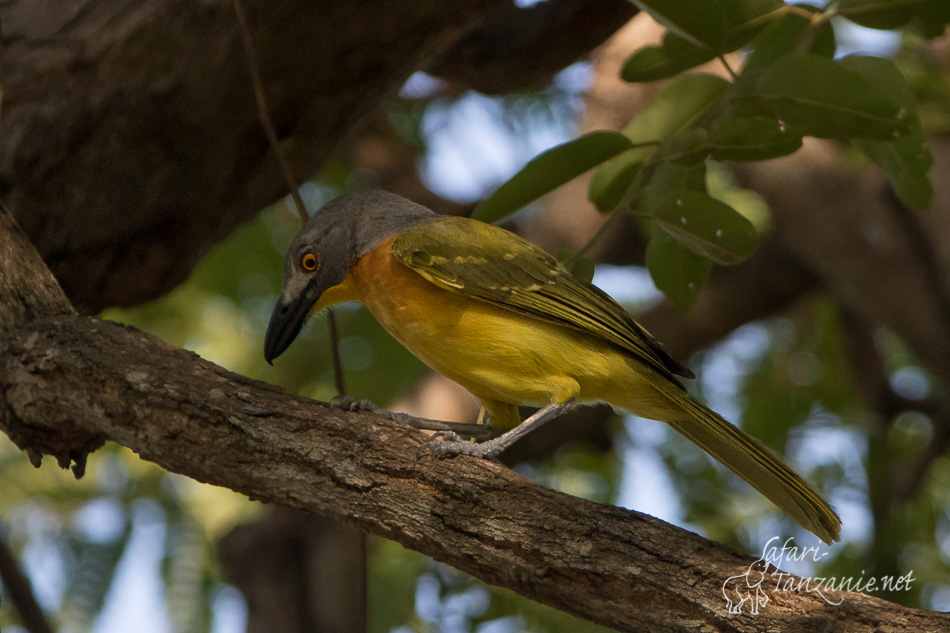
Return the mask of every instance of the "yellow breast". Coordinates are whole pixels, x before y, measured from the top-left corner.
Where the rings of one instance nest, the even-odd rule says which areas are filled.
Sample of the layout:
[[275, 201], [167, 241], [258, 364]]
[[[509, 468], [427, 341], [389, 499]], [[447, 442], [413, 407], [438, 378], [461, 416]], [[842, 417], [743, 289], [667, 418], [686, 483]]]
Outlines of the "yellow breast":
[[381, 243], [353, 265], [347, 280], [326, 292], [315, 309], [341, 301], [358, 301], [368, 308], [377, 320], [403, 345], [432, 368], [466, 388], [480, 398], [510, 403], [540, 405], [567, 400], [625, 402], [636, 388], [642, 370], [624, 354], [604, 341], [580, 332], [521, 314], [469, 296], [439, 288], [393, 258], [390, 239]]

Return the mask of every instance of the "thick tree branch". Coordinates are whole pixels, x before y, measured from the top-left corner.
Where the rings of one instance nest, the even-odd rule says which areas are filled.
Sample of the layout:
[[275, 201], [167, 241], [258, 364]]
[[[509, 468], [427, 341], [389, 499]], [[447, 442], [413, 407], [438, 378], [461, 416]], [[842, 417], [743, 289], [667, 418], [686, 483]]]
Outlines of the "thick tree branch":
[[568, 496], [531, 483], [502, 466], [479, 459], [436, 460], [418, 451], [426, 435], [372, 415], [349, 413], [228, 372], [185, 351], [169, 347], [153, 337], [119, 325], [88, 318], [66, 316], [39, 320], [22, 329], [16, 339], [8, 339], [0, 357], [0, 385], [7, 405], [0, 410], [0, 426], [23, 448], [80, 459], [98, 440], [111, 439], [171, 471], [245, 493], [252, 498], [313, 511], [394, 540], [492, 583], [584, 618], [623, 630], [694, 630], [701, 623], [720, 631], [825, 630], [872, 631], [931, 630], [950, 625], [950, 616], [911, 610], [860, 594], [843, 594], [844, 605], [832, 608], [814, 594], [784, 594], [787, 599], [754, 618], [727, 615], [720, 589], [726, 578], [743, 573], [752, 559], [648, 516]]
[[[0, 193], [80, 311], [96, 311], [110, 305], [132, 305], [155, 297], [181, 283], [206, 250], [288, 191], [260, 124], [233, 8], [229, 2], [81, 0], [64, 7], [14, 0], [4, 4], [4, 115], [0, 136]], [[369, 0], [361, 3], [243, 0], [275, 131], [296, 179], [312, 178], [325, 160], [415, 71], [427, 65], [457, 38], [507, 6], [504, 0]]]
[[75, 313], [71, 305], [35, 250], [5, 208], [0, 205], [0, 271], [0, 338], [12, 334], [19, 325], [44, 316]]
[[[253, 91], [243, 59], [238, 23], [230, 2], [80, 0], [68, 6], [12, 0], [4, 4], [4, 118], [0, 135], [0, 192], [79, 310], [90, 313], [111, 305], [133, 305], [156, 297], [179, 284], [208, 249], [288, 191], [276, 160], [259, 124]], [[275, 133], [296, 180], [314, 177], [330, 154], [340, 149], [411, 74], [443, 59], [446, 72], [486, 89], [530, 85], [547, 78], [597, 45], [636, 10], [626, 0], [559, 0], [509, 14], [512, 0], [368, 0], [361, 3], [243, 0]], [[505, 23], [499, 16], [524, 18], [508, 28], [488, 27], [467, 39], [466, 34], [487, 24]], [[452, 54], [445, 53], [460, 37], [464, 39]], [[515, 45], [505, 50], [503, 37]]]
[[[87, 454], [108, 438], [169, 470], [241, 492], [255, 499], [312, 511], [391, 539], [487, 581], [565, 611], [617, 629], [659, 631], [709, 629], [729, 631], [917, 631], [950, 627], [950, 615], [907, 609], [860, 593], [830, 594], [844, 602], [831, 607], [814, 593], [783, 593], [756, 617], [728, 615], [721, 592], [724, 580], [747, 571], [751, 558], [645, 515], [572, 497], [532, 483], [497, 463], [466, 457], [442, 461], [419, 451], [428, 436], [372, 414], [346, 412], [231, 373], [184, 350], [173, 348], [152, 336], [118, 324], [67, 314], [26, 321], [16, 318], [0, 337], [0, 427], [19, 446], [34, 454], [52, 454], [61, 464], [82, 464]], [[22, 268], [29, 245], [11, 235], [11, 222], [0, 224], [0, 270]], [[24, 281], [23, 296], [50, 274], [43, 268], [19, 270], [0, 279], [2, 297], [17, 300], [9, 283]], [[30, 314], [4, 303], [0, 309], [5, 314]]]
[[638, 9], [628, 0], [548, 0], [525, 8], [514, 8], [497, 14], [486, 24], [474, 30], [452, 45], [430, 70], [434, 75], [487, 94], [499, 94], [540, 86], [556, 73], [589, 53], [636, 15]]

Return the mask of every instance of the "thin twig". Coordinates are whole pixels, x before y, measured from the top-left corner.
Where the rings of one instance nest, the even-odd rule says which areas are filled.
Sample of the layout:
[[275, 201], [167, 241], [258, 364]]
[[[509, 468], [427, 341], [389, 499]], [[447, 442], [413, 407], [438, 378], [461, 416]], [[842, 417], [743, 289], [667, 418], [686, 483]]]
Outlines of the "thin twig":
[[36, 599], [30, 582], [19, 566], [13, 554], [2, 537], [0, 537], [0, 581], [8, 594], [19, 616], [23, 628], [29, 633], [52, 633], [52, 629]]
[[[255, 95], [260, 121], [286, 182], [298, 214], [305, 225], [309, 219], [305, 203], [300, 195], [297, 183], [280, 149], [278, 140], [270, 117], [259, 69], [244, 11], [239, 0], [232, 0], [242, 33], [242, 38]], [[331, 352], [334, 368], [336, 388], [339, 396], [346, 396], [342, 364], [340, 360], [338, 330], [335, 315], [331, 309], [328, 313]]]
[[359, 616], [358, 631], [366, 633], [368, 629], [368, 538], [367, 533], [363, 530], [359, 530], [359, 570], [360, 574], [359, 583], [360, 583], [359, 606], [360, 613]]
[[[576, 260], [584, 256], [594, 243], [602, 237], [619, 216], [626, 214], [631, 214], [629, 208], [633, 199], [634, 193], [639, 187], [643, 179], [643, 174], [654, 164], [648, 163], [641, 166], [633, 180], [625, 191], [620, 200], [610, 212], [608, 217], [591, 238], [577, 251], [566, 258], [562, 263], [566, 267], [570, 268]], [[637, 144], [634, 147], [654, 145], [659, 145], [659, 140]]]
[[724, 67], [730, 76], [733, 82], [738, 81], [738, 76], [726, 59], [724, 55], [720, 54], [717, 57]]
[[607, 219], [600, 226], [592, 237], [579, 249], [564, 259], [562, 263], [564, 266], [570, 268], [579, 258], [584, 257], [586, 253], [593, 245], [612, 225], [621, 214], [615, 211], [609, 215]]
[[278, 140], [269, 114], [259, 69], [257, 62], [251, 37], [244, 12], [239, 0], [232, 0], [242, 33], [242, 38], [255, 95], [260, 121], [285, 179], [290, 189], [290, 193], [302, 222], [306, 223], [308, 219], [306, 207], [299, 193], [299, 189], [291, 171], [280, 150]]
[[339, 334], [334, 310], [331, 306], [327, 311], [332, 360], [334, 368], [334, 373], [335, 385], [338, 396], [345, 396], [346, 394], [344, 374], [339, 349]]

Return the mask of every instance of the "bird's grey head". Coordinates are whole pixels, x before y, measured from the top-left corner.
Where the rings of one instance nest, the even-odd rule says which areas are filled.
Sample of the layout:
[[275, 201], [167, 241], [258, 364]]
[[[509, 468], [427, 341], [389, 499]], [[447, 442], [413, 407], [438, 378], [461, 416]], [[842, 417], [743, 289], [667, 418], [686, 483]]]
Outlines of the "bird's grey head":
[[265, 340], [265, 358], [269, 363], [287, 349], [299, 333], [312, 307], [326, 290], [343, 282], [346, 278], [353, 263], [386, 238], [404, 228], [433, 217], [432, 211], [394, 194], [381, 191], [373, 191], [339, 197], [329, 202], [311, 216], [291, 244], [286, 258], [281, 295], [270, 319]]

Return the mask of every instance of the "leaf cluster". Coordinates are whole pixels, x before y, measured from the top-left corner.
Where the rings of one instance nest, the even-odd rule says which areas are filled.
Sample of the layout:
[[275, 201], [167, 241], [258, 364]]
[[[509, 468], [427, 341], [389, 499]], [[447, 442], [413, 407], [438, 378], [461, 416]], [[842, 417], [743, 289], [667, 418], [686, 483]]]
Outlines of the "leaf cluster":
[[[658, 288], [682, 308], [691, 306], [714, 264], [736, 265], [755, 252], [759, 234], [752, 222], [727, 203], [709, 194], [708, 164], [712, 161], [764, 161], [796, 153], [806, 136], [850, 142], [886, 172], [899, 199], [910, 208], [927, 208], [934, 193], [927, 174], [932, 164], [916, 102], [905, 76], [890, 59], [860, 55], [838, 58], [833, 21], [847, 20], [874, 29], [909, 28], [928, 38], [941, 34], [950, 20], [950, 4], [940, 0], [844, 0], [825, 9], [773, 0], [719, 0], [697, 4], [672, 0], [635, 0], [636, 4], [668, 29], [661, 43], [636, 50], [625, 63], [620, 76], [627, 82], [670, 81], [621, 131], [597, 130], [540, 154], [478, 206], [473, 217], [489, 222], [497, 221], [592, 168], [589, 198], [602, 213], [633, 215], [646, 221], [651, 232], [645, 261]], [[718, 57], [726, 67], [728, 78], [706, 73], [682, 74]], [[743, 48], [742, 66], [734, 71], [724, 56]]]

